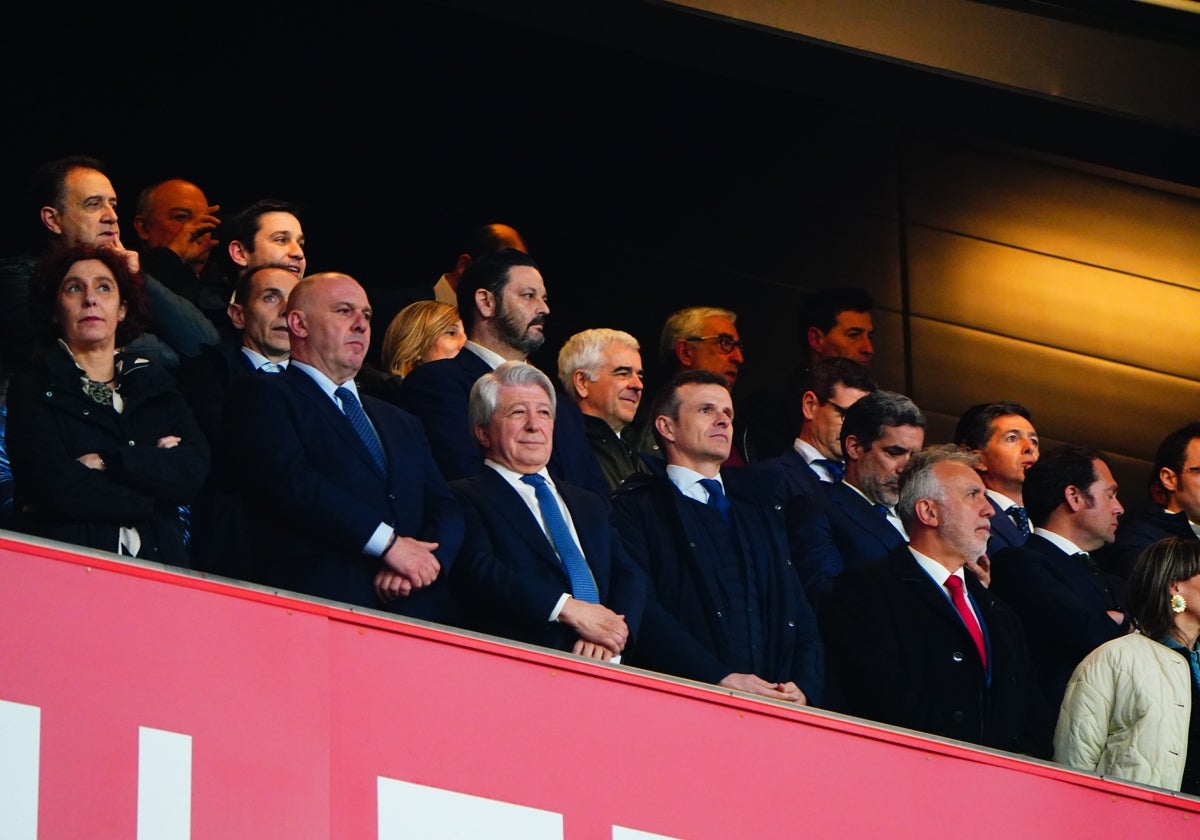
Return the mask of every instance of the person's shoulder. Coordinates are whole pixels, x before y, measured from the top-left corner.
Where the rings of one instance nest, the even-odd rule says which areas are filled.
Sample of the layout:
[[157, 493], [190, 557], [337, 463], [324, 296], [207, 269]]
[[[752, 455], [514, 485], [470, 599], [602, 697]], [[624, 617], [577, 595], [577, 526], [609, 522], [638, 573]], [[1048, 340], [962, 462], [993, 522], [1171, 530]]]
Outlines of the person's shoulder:
[[730, 497], [780, 510], [788, 498], [783, 475], [776, 471], [768, 470], [755, 465], [725, 467], [720, 471]]

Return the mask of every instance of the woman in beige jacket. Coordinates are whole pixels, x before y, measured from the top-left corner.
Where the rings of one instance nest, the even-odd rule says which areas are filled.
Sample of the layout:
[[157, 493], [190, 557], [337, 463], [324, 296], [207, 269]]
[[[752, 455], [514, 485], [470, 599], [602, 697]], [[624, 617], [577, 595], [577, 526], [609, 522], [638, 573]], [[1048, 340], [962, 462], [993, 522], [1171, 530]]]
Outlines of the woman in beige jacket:
[[1057, 762], [1112, 778], [1200, 795], [1200, 653], [1195, 649], [1200, 632], [1200, 541], [1169, 537], [1150, 546], [1139, 557], [1127, 583], [1127, 608], [1137, 632], [1108, 642], [1095, 649], [1076, 668], [1067, 687], [1054, 736], [1054, 758]]

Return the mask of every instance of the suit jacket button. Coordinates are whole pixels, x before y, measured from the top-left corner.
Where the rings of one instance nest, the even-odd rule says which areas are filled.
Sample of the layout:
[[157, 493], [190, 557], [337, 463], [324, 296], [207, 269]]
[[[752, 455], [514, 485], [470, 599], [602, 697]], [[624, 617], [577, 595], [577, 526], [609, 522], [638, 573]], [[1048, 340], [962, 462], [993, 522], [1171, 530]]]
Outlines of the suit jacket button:
[[956, 650], [952, 655], [952, 660], [957, 663], [963, 662], [964, 658], [962, 653]]
[[789, 628], [793, 628], [796, 626], [794, 621], [789, 621], [788, 620], [787, 625]]
[[723, 614], [719, 609], [716, 613], [716, 616], [719, 618], [723, 618]]

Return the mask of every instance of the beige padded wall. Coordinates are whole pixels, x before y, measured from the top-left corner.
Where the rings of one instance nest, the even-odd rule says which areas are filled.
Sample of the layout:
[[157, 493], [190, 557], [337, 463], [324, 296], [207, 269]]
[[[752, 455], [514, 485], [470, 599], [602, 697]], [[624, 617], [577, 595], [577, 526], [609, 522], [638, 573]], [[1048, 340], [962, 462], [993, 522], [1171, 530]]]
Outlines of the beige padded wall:
[[912, 144], [905, 152], [906, 237], [914, 400], [946, 425], [972, 402], [1012, 398], [1031, 407], [1038, 430], [1048, 440], [1078, 440], [1095, 444], [1116, 456], [1122, 484], [1134, 486], [1126, 501], [1138, 501], [1156, 444], [1170, 430], [1200, 416], [1200, 353], [1195, 324], [1200, 315], [1200, 198], [1164, 186], [1130, 182], [1110, 173], [1083, 172], [1070, 167], [967, 146]]

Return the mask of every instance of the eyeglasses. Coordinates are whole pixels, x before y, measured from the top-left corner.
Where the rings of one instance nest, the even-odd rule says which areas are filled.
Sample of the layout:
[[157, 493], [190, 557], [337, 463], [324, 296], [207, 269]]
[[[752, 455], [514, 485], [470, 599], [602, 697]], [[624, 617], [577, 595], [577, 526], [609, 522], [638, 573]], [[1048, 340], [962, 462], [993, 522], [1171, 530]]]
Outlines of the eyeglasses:
[[831, 405], [835, 410], [839, 418], [844, 419], [849, 407], [844, 407], [839, 405], [831, 400], [820, 401], [818, 397], [819, 404], [824, 405]]
[[691, 336], [686, 338], [685, 341], [716, 341], [721, 352], [728, 354], [733, 352], [735, 349], [744, 350], [744, 345], [742, 341], [736, 339], [731, 335], [727, 333], [720, 333], [722, 334], [707, 336]]

